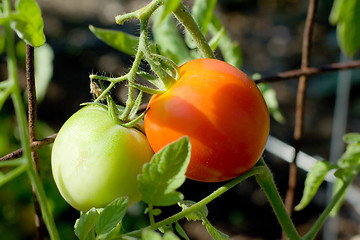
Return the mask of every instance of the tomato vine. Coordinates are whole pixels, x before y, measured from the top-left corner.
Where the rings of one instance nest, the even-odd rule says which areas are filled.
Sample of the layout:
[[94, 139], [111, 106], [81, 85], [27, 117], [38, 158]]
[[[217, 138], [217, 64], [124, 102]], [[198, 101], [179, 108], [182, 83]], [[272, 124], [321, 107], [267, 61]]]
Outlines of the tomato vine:
[[[147, 211], [150, 225], [141, 229], [125, 232], [120, 228], [130, 200], [123, 196], [103, 204], [79, 209], [85, 211], [75, 223], [75, 234], [81, 239], [96, 239], [110, 238], [115, 239], [134, 238], [150, 239], [161, 236], [154, 231], [163, 231], [165, 239], [179, 239], [172, 231], [176, 231], [182, 238], [188, 238], [178, 222], [182, 218], [201, 221], [212, 236], [216, 239], [228, 239], [229, 237], [213, 227], [207, 219], [207, 210], [206, 205], [249, 177], [254, 176], [267, 197], [286, 236], [291, 239], [314, 239], [329, 214], [334, 214], [342, 202], [348, 188], [360, 170], [359, 152], [360, 134], [348, 134], [343, 138], [349, 146], [336, 165], [320, 162], [308, 173], [302, 201], [295, 209], [300, 210], [309, 203], [330, 170], [334, 170], [338, 188], [330, 202], [307, 234], [300, 237], [278, 192], [271, 172], [261, 157], [256, 165], [243, 171], [240, 176], [231, 180], [197, 203], [184, 199], [183, 194], [177, 190], [185, 182], [187, 169], [190, 165], [192, 150], [196, 145], [190, 142], [191, 136], [184, 137], [159, 149], [150, 162], [145, 161], [142, 173], [138, 176], [139, 192], [142, 201], [148, 205]], [[206, 29], [201, 29], [192, 13], [180, 1], [154, 0], [144, 7], [133, 12], [117, 16], [115, 21], [120, 25], [131, 19], [138, 19], [140, 28], [139, 38], [115, 31], [111, 31], [90, 26], [90, 30], [99, 38], [118, 49], [124, 49], [124, 46], [117, 46], [114, 39], [121, 38], [137, 49], [128, 50], [135, 58], [128, 73], [119, 77], [108, 77], [92, 74], [88, 77], [93, 84], [95, 100], [82, 109], [95, 109], [106, 110], [115, 126], [125, 130], [125, 132], [134, 130], [144, 139], [143, 119], [150, 109], [138, 114], [144, 93], [160, 95], [170, 91], [183, 75], [179, 66], [193, 58], [215, 59], [214, 51], [219, 45], [224, 57], [231, 56], [231, 62], [239, 63], [242, 57], [236, 54], [237, 45], [232, 43], [216, 17], [207, 20], [206, 24], [210, 24], [211, 40], [207, 41]], [[5, 175], [1, 175], [0, 185], [4, 184], [22, 173], [27, 172], [39, 201], [44, 219], [51, 239], [59, 239], [53, 216], [49, 208], [44, 189], [32, 160], [31, 154], [33, 146], [30, 142], [23, 102], [17, 76], [17, 66], [14, 47], [13, 30], [27, 43], [36, 47], [42, 45], [45, 41], [40, 9], [34, 0], [17, 0], [15, 10], [12, 11], [9, 0], [1, 1], [0, 25], [4, 25], [6, 36], [6, 47], [9, 79], [1, 83], [2, 100], [11, 95], [18, 123], [24, 158], [0, 162], [0, 167], [16, 167]], [[168, 16], [172, 15], [186, 28], [185, 40], [191, 38], [193, 42], [186, 45], [187, 52], [174, 59], [172, 52], [161, 51], [161, 47], [149, 38], [149, 19], [157, 15], [158, 24], [166, 21]], [[125, 107], [116, 105], [110, 94], [115, 85], [126, 80], [129, 88]], [[171, 206], [177, 203], [183, 210], [163, 220], [156, 221], [157, 216], [161, 214], [161, 207]], [[357, 45], [347, 46], [344, 37], [346, 31], [340, 27], [343, 49], [353, 54]], [[297, 76], [316, 73], [317, 69], [312, 69], [307, 65], [297, 72]], [[340, 17], [343, 7], [332, 16], [334, 22], [338, 21], [351, 27], [351, 22], [343, 23]], [[141, 62], [146, 62], [151, 69], [151, 73], [140, 70]], [[153, 87], [138, 84], [138, 77], [148, 81]], [[96, 127], [104, 127], [104, 121], [99, 120], [94, 123]], [[225, 38], [228, 52], [219, 41]], [[77, 161], [77, 165], [86, 160], [82, 156]], [[132, 178], [135, 182], [135, 173], [125, 177]], [[124, 142], [119, 146], [112, 147], [117, 149], [127, 144]], [[97, 152], [103, 153], [110, 144]], [[85, 150], [97, 144], [89, 143]], [[132, 151], [137, 154], [137, 146]], [[338, 65], [330, 69], [339, 69]], [[59, 185], [64, 184], [60, 178]], [[122, 151], [121, 156], [128, 154]], [[194, 1], [196, 5], [202, 1]], [[134, 160], [131, 156], [126, 160]], [[340, 0], [335, 5], [340, 6]], [[140, 91], [136, 97], [136, 90]], [[251, 144], [258, 144], [257, 140]], [[209, 10], [214, 8], [208, 5]]]

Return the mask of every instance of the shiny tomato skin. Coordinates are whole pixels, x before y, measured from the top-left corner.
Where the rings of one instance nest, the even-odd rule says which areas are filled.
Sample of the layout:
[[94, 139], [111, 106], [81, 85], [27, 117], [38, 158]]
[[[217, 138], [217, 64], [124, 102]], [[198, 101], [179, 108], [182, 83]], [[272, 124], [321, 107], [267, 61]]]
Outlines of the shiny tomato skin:
[[261, 93], [254, 82], [240, 70], [222, 61], [213, 59], [196, 59], [188, 62], [180, 67], [180, 78], [168, 91], [160, 95], [154, 95], [150, 100], [148, 106], [149, 110], [144, 119], [145, 132], [152, 148], [156, 152], [168, 144], [185, 135], [189, 136], [192, 145], [191, 158], [186, 174], [188, 178], [198, 181], [207, 182], [218, 182], [228, 180], [236, 177], [247, 171], [254, 166], [263, 153], [269, 132], [270, 119], [268, 109]]
[[138, 188], [137, 175], [141, 173], [143, 164], [150, 161], [153, 152], [144, 134], [135, 129], [122, 127], [110, 118], [107, 111], [101, 107], [93, 105], [89, 105], [81, 109], [71, 116], [60, 129], [54, 143], [52, 151], [52, 171], [55, 182], [63, 198], [74, 208], [84, 212], [93, 207], [99, 208], [104, 207], [115, 199], [121, 196], [127, 196], [130, 205], [140, 200], [140, 194]]

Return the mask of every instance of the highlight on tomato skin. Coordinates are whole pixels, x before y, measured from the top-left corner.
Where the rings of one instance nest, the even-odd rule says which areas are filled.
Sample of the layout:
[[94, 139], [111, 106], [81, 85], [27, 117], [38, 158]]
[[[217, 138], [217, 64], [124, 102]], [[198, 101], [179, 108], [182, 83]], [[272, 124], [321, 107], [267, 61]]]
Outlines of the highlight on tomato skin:
[[188, 178], [198, 181], [207, 182], [218, 182], [228, 180], [236, 177], [247, 171], [254, 166], [263, 153], [269, 132], [270, 124], [269, 113], [264, 98], [254, 82], [242, 71], [223, 61], [214, 59], [196, 59], [188, 62], [180, 67], [180, 78], [168, 91], [160, 95], [153, 95], [148, 104], [149, 110], [145, 116], [144, 122], [145, 132], [152, 148], [156, 152], [168, 144], [185, 135], [189, 136], [192, 145], [191, 158], [186, 174]]

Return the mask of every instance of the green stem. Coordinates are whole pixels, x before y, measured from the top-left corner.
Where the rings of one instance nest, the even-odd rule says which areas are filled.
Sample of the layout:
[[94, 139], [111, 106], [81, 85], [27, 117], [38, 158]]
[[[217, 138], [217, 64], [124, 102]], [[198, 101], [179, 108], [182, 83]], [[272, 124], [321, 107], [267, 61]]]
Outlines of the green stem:
[[13, 169], [9, 172], [2, 176], [0, 180], [0, 187], [9, 181], [10, 181], [24, 172], [28, 169], [28, 164], [24, 163], [18, 166], [14, 169]]
[[294, 240], [301, 239], [287, 211], [281, 198], [274, 182], [272, 173], [265, 163], [263, 159], [261, 158], [256, 166], [262, 166], [267, 170], [264, 173], [256, 175], [257, 182], [263, 190], [267, 197], [284, 232], [289, 239]]
[[163, 0], [153, 0], [152, 2], [143, 8], [141, 10], [139, 13], [138, 18], [142, 20], [146, 19], [148, 20], [154, 12], [155, 11], [163, 4]]
[[345, 193], [348, 187], [354, 179], [356, 176], [356, 174], [353, 174], [347, 178], [343, 185], [339, 190], [334, 196], [329, 203], [317, 220], [310, 230], [303, 238], [305, 240], [310, 240], [314, 239], [317, 234], [323, 225], [326, 219], [332, 210]]
[[4, 161], [0, 161], [0, 168], [3, 167], [18, 166], [22, 164], [26, 163], [26, 160], [25, 160], [21, 158], [19, 159], [10, 160]]
[[205, 58], [216, 58], [212, 50], [196, 22], [186, 7], [181, 3], [177, 9], [173, 12], [176, 17], [183, 25], [187, 30], [191, 36], [194, 40], [197, 46], [202, 53]]
[[[134, 91], [134, 87], [129, 84], [128, 89], [128, 97], [126, 102], [126, 106], [120, 118], [123, 122], [127, 122], [128, 119], [132, 109], [135, 103]], [[135, 81], [136, 73], [139, 67], [143, 54], [139, 49], [136, 55], [132, 67], [129, 73], [128, 74], [128, 80], [130, 83]]]
[[89, 76], [90, 79], [94, 79], [108, 81], [112, 83], [117, 83], [127, 79], [127, 74], [120, 77], [115, 77], [117, 78], [112, 77], [108, 77], [99, 75], [92, 74], [90, 75]]
[[[45, 222], [51, 239], [55, 240], [60, 239], [50, 209], [49, 209], [45, 192], [39, 176], [32, 162], [31, 154], [30, 143], [27, 125], [27, 121], [23, 103], [22, 95], [20, 89], [18, 81], [17, 70], [17, 66], [15, 52], [13, 32], [8, 21], [4, 26], [6, 39], [7, 53], [8, 70], [9, 80], [13, 82], [14, 86], [13, 88], [13, 92], [11, 96], [13, 100], [17, 121], [19, 125], [19, 131], [20, 135], [21, 143], [23, 150], [24, 156], [27, 162], [27, 172], [30, 179], [35, 189], [35, 192], [39, 202], [43, 216]], [[11, 12], [11, 4], [10, 0], [4, 0], [3, 3], [3, 13], [5, 17], [9, 17]]]
[[96, 103], [97, 102], [104, 98], [105, 95], [112, 89], [115, 84], [115, 82], [111, 82], [109, 86], [98, 96], [94, 102]]
[[[135, 78], [139, 67], [143, 56], [143, 48], [146, 44], [148, 33], [148, 19], [146, 20], [141, 20], [140, 23], [140, 29], [139, 46], [132, 66], [128, 74], [128, 80], [131, 84], [135, 82]], [[127, 122], [128, 119], [132, 109], [135, 103], [134, 91], [134, 87], [130, 84], [129, 83], [128, 90], [128, 96], [125, 109], [120, 118], [123, 122]]]
[[201, 209], [209, 203], [227, 191], [246, 179], [252, 176], [262, 174], [266, 172], [266, 167], [261, 166], [257, 166], [235, 179], [230, 181], [223, 186], [214, 191], [214, 192], [205, 198], [191, 206], [174, 215], [145, 228], [124, 234], [124, 236], [138, 236], [144, 230], [149, 228], [155, 230], [168, 225], [172, 223], [176, 222], [190, 213]]
[[148, 207], [149, 212], [149, 216], [150, 226], [151, 228], [155, 225], [155, 221], [153, 212], [154, 208], [153, 210], [153, 206], [151, 203]]

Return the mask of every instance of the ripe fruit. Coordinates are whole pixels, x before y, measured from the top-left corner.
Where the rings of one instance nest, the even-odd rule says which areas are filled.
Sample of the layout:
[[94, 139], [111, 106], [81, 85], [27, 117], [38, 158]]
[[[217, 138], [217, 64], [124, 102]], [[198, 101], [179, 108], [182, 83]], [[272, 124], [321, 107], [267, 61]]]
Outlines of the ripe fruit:
[[160, 95], [154, 95], [148, 105], [149, 109], [144, 120], [146, 134], [152, 148], [156, 152], [169, 143], [174, 141], [185, 135], [189, 136], [192, 145], [191, 158], [186, 174], [188, 178], [199, 181], [210, 182], [217, 182], [235, 178], [253, 167], [263, 153], [269, 132], [269, 115], [267, 107], [262, 95], [256, 85], [246, 74], [234, 67], [222, 61], [213, 59], [196, 59], [188, 62], [180, 67], [180, 78], [168, 91]]

